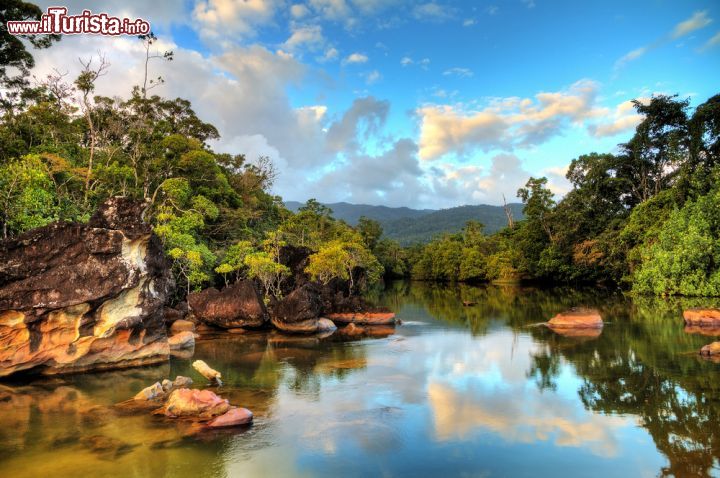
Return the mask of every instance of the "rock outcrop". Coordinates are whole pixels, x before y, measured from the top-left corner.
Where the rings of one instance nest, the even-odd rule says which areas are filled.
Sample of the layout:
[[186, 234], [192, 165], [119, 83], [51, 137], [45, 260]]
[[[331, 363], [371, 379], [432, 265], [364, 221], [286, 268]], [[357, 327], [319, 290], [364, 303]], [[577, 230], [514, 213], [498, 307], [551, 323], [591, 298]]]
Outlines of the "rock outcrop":
[[128, 367], [167, 360], [169, 352], [163, 308], [172, 281], [160, 242], [141, 218], [146, 204], [124, 198], [112, 198], [103, 204], [87, 224], [69, 223], [54, 223], [0, 243], [0, 377], [27, 370], [45, 374]]
[[280, 330], [289, 332], [300, 333], [313, 333], [318, 331], [320, 315], [323, 309], [320, 287], [314, 283], [306, 283], [286, 296], [272, 307], [272, 324]]
[[579, 308], [575, 308], [556, 315], [547, 322], [547, 326], [553, 330], [574, 329], [599, 329], [603, 327], [603, 321], [599, 311], [593, 309]]
[[223, 328], [254, 327], [260, 327], [268, 321], [268, 315], [264, 303], [253, 282], [248, 280], [240, 280], [220, 291], [214, 288], [209, 288], [200, 292], [192, 293], [188, 296], [188, 303], [191, 311], [198, 320], [210, 325]]
[[720, 309], [712, 308], [692, 308], [684, 311], [683, 316], [686, 325], [702, 327], [713, 327], [717, 328], [720, 327]]

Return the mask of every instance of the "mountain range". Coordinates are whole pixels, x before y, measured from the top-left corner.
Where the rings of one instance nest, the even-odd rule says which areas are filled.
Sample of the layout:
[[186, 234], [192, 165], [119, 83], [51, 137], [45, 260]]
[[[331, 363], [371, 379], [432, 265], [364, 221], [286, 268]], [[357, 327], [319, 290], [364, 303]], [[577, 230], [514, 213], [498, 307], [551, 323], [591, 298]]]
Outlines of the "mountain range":
[[[468, 205], [439, 210], [429, 209], [415, 209], [404, 207], [397, 207], [377, 206], [339, 202], [323, 204], [333, 210], [333, 217], [343, 220], [351, 225], [356, 225], [360, 217], [364, 216], [377, 221], [382, 225], [385, 237], [397, 240], [400, 244], [405, 246], [417, 243], [424, 243], [441, 234], [459, 232], [468, 220], [476, 220], [485, 225], [485, 232], [489, 234], [496, 232], [507, 225], [507, 220], [503, 206], [481, 205]], [[520, 220], [524, 217], [522, 213], [523, 203], [510, 203], [509, 207], [515, 220]], [[288, 201], [284, 203], [287, 208], [295, 212], [305, 204], [297, 201]]]

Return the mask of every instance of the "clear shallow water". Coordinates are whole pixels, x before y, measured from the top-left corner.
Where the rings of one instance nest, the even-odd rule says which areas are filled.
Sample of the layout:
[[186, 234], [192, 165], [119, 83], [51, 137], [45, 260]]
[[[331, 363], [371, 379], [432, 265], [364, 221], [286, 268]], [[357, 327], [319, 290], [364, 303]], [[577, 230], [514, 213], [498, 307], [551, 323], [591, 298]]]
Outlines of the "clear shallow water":
[[[558, 476], [720, 476], [720, 364], [701, 360], [695, 351], [716, 338], [684, 332], [680, 310], [698, 301], [633, 300], [601, 291], [519, 289], [510, 287], [463, 287], [397, 283], [374, 299], [393, 308], [404, 322], [391, 336], [352, 340], [286, 337], [270, 333], [230, 335], [198, 341], [194, 355], [222, 372], [226, 383], [217, 393], [255, 412], [255, 426], [240, 432], [187, 437], [187, 428], [147, 414], [123, 414], [112, 406], [155, 381], [181, 374], [193, 377], [199, 387], [205, 383], [190, 367], [191, 359], [175, 359], [163, 366], [0, 385], [0, 476], [158, 477], [163, 476]], [[564, 337], [536, 324], [567, 308], [581, 305], [599, 307], [607, 323], [600, 337]], [[478, 301], [475, 307], [462, 307], [462, 300]]]

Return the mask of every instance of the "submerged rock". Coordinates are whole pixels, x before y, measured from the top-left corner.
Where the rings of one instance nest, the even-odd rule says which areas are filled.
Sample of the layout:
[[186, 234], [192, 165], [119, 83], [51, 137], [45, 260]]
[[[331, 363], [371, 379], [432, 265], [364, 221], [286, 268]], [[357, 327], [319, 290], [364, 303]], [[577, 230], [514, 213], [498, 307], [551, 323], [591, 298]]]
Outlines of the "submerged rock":
[[716, 341], [702, 347], [700, 351], [700, 355], [707, 357], [720, 357], [720, 341]]
[[210, 325], [223, 328], [250, 327], [259, 327], [267, 322], [268, 316], [266, 309], [261, 297], [252, 281], [246, 280], [241, 280], [220, 291], [214, 288], [210, 288], [196, 293], [191, 293], [188, 297], [189, 306], [194, 316], [199, 320]]
[[128, 367], [168, 360], [169, 351], [164, 320], [163, 307], [172, 281], [161, 245], [149, 226], [142, 221], [142, 213], [147, 205], [125, 198], [112, 198], [105, 202], [87, 224], [69, 223], [54, 223], [0, 243], [0, 377], [27, 370], [48, 374]]
[[229, 410], [230, 406], [227, 400], [220, 397], [210, 390], [197, 390], [185, 388], [181, 388], [173, 391], [168, 398], [161, 412], [168, 417], [192, 417], [202, 419], [207, 419], [221, 415]]
[[547, 326], [554, 330], [571, 328], [578, 329], [586, 328], [593, 329], [598, 329], [603, 327], [603, 321], [599, 311], [593, 309], [579, 308], [575, 308], [568, 311], [558, 314], [547, 322]]
[[253, 422], [253, 415], [251, 411], [245, 408], [237, 407], [233, 407], [222, 415], [218, 416], [206, 424], [211, 428], [221, 428], [247, 425]]
[[200, 360], [196, 360], [192, 365], [195, 370], [208, 380], [217, 384], [220, 385], [222, 384], [221, 377], [221, 373], [213, 369], [207, 365], [204, 361]]
[[686, 325], [705, 327], [720, 327], [720, 309], [714, 308], [692, 308], [684, 311], [683, 316]]

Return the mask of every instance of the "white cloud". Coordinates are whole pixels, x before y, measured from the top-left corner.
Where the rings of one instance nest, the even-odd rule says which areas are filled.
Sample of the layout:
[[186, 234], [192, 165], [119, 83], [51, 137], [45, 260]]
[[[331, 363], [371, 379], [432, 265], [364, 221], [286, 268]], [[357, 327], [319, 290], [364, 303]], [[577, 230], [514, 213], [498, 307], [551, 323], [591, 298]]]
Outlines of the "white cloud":
[[354, 64], [359, 64], [366, 63], [369, 59], [365, 54], [357, 53], [352, 53], [343, 60], [343, 65]]
[[697, 11], [688, 19], [676, 25], [671, 34], [672, 39], [676, 39], [686, 35], [692, 32], [705, 27], [712, 23], [712, 19], [707, 16], [707, 11]]
[[711, 48], [720, 45], [720, 31], [719, 31], [705, 43], [704, 48]]
[[596, 106], [597, 84], [589, 80], [582, 80], [571, 85], [568, 89], [556, 92], [542, 92], [535, 95], [534, 99], [526, 98], [496, 98], [487, 106], [478, 110], [467, 110], [461, 105], [425, 105], [417, 110], [420, 120], [420, 158], [427, 160], [437, 159], [448, 153], [455, 153], [462, 156], [475, 150], [490, 151], [495, 149], [506, 150], [540, 144], [559, 134], [567, 122], [579, 124], [585, 120], [599, 116], [605, 112]]
[[322, 57], [318, 58], [318, 61], [323, 62], [329, 62], [337, 60], [339, 56], [339, 52], [336, 48], [332, 47], [329, 47], [324, 53]]
[[379, 81], [382, 77], [381, 73], [377, 70], [372, 70], [364, 75], [365, 77], [366, 84], [371, 85]]
[[616, 72], [621, 69], [629, 63], [639, 58], [649, 52], [666, 44], [672, 40], [678, 39], [691, 33], [697, 30], [705, 27], [712, 23], [712, 19], [707, 16], [707, 11], [699, 11], [694, 13], [691, 17], [677, 24], [671, 32], [664, 36], [658, 39], [650, 45], [640, 47], [630, 51], [624, 55], [615, 62], [614, 69]]
[[462, 24], [464, 27], [468, 27], [476, 24], [476, 20], [472, 18], [464, 19]]
[[469, 68], [454, 67], [444, 71], [443, 74], [445, 76], [456, 76], [461, 78], [465, 78], [472, 77], [474, 74]]
[[296, 19], [300, 19], [306, 17], [310, 12], [306, 5], [300, 4], [293, 4], [290, 9], [291, 16]]
[[401, 66], [405, 67], [413, 64], [413, 60], [409, 57], [403, 57], [400, 61]]
[[226, 0], [199, 0], [195, 5], [192, 14], [201, 35], [206, 38], [220, 38], [232, 36], [238, 36], [250, 37], [255, 35], [257, 27], [271, 22], [279, 6], [279, 0], [246, 0], [242, 1]]
[[[632, 130], [642, 121], [643, 116], [637, 113], [632, 102], [633, 101], [625, 101], [617, 106], [612, 114], [611, 121], [602, 122], [588, 126], [588, 131], [595, 137], [599, 138], [608, 136], [612, 136]], [[647, 98], [638, 98], [642, 103], [646, 103], [650, 100]]]
[[414, 17], [417, 19], [433, 21], [444, 21], [453, 18], [455, 13], [455, 10], [447, 5], [443, 5], [433, 2], [429, 2], [427, 3], [419, 4], [414, 7], [412, 11]]
[[305, 47], [311, 50], [316, 50], [322, 47], [325, 42], [322, 32], [322, 28], [318, 25], [313, 25], [309, 26], [305, 26], [293, 27], [291, 35], [283, 45], [292, 52], [299, 49]]

